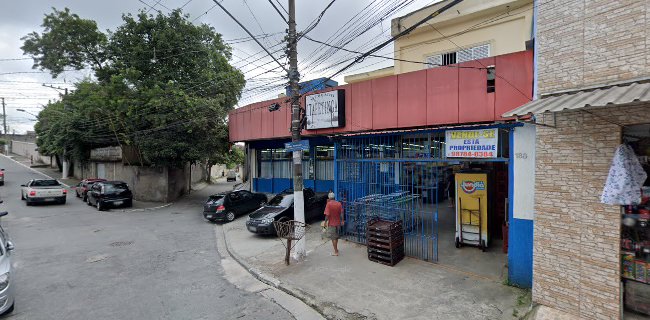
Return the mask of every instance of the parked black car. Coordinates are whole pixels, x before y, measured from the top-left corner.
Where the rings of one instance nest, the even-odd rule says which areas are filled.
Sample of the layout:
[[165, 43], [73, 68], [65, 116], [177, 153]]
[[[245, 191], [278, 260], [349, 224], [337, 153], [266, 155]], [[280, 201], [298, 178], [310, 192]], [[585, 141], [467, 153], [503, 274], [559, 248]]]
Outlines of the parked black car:
[[97, 210], [102, 211], [112, 207], [132, 207], [133, 196], [131, 191], [126, 183], [122, 181], [102, 181], [93, 184], [87, 194], [87, 204], [91, 206], [95, 206]]
[[[292, 189], [287, 189], [274, 197], [264, 206], [249, 215], [249, 218], [246, 224], [248, 230], [253, 233], [271, 235], [276, 234], [273, 222], [278, 221], [294, 220], [294, 197]], [[323, 214], [327, 199], [327, 195], [323, 193], [316, 194], [312, 189], [306, 188], [303, 191], [305, 206], [305, 218], [306, 222], [315, 221], [323, 218]]]
[[88, 178], [83, 180], [75, 187], [75, 191], [76, 197], [81, 198], [85, 203], [87, 200], [87, 194], [92, 185], [98, 182], [107, 181], [104, 179], [92, 178]]
[[204, 204], [204, 210], [203, 214], [206, 219], [213, 222], [220, 221], [233, 221], [236, 217], [250, 212], [256, 210], [265, 204], [268, 200], [267, 196], [262, 193], [253, 193], [246, 190], [237, 190], [231, 192], [215, 194], [210, 196]]

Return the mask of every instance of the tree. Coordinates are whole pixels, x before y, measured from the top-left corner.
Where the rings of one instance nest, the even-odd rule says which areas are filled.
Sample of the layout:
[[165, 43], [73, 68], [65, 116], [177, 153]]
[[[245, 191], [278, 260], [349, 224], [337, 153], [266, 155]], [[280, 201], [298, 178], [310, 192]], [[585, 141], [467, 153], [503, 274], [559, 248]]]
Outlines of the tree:
[[96, 22], [91, 20], [81, 19], [77, 14], [71, 14], [67, 7], [62, 12], [53, 8], [53, 13], [45, 16], [42, 26], [44, 30], [43, 35], [33, 32], [20, 39], [25, 42], [21, 48], [25, 53], [33, 57], [34, 61], [33, 68], [39, 68], [43, 70], [49, 70], [55, 78], [68, 67], [80, 70], [90, 67], [100, 71], [105, 60], [105, 48], [107, 44], [107, 36], [98, 30]]
[[23, 51], [34, 58], [34, 67], [50, 71], [54, 77], [67, 68], [81, 69], [87, 67], [94, 71], [95, 80], [88, 79], [76, 84], [76, 90], [61, 101], [50, 104], [42, 113], [36, 126], [39, 146], [52, 154], [61, 154], [65, 149], [69, 156], [79, 159], [86, 157], [89, 149], [107, 145], [128, 145], [138, 150], [143, 163], [156, 165], [181, 167], [188, 163], [217, 158], [214, 152], [227, 150], [228, 138], [225, 120], [229, 111], [240, 97], [245, 81], [242, 73], [230, 65], [231, 50], [211, 26], [191, 24], [179, 9], [166, 16], [160, 13], [155, 16], [140, 12], [137, 16], [123, 15], [124, 23], [113, 32], [100, 33], [94, 21], [82, 19], [67, 9], [44, 16], [43, 34], [33, 32], [24, 37]]

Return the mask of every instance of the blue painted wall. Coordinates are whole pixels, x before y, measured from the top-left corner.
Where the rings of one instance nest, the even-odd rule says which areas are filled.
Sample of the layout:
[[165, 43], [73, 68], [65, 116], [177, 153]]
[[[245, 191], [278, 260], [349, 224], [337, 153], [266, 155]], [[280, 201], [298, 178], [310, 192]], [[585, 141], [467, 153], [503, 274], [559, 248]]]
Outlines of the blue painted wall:
[[[292, 179], [282, 178], [253, 178], [253, 191], [257, 192], [270, 193], [277, 193], [281, 192], [286, 189], [292, 188], [293, 184]], [[313, 189], [316, 192], [327, 192], [334, 189], [334, 184], [333, 180], [304, 180], [304, 187]]]
[[533, 220], [517, 219], [513, 218], [514, 172], [514, 131], [510, 131], [510, 153], [509, 157], [511, 160], [509, 163], [509, 210], [508, 214], [509, 218], [508, 245], [508, 278], [510, 283], [517, 286], [525, 288], [532, 288], [533, 272]]
[[508, 275], [510, 283], [523, 288], [532, 288], [533, 248], [533, 220], [513, 219], [510, 213], [509, 245], [508, 252]]

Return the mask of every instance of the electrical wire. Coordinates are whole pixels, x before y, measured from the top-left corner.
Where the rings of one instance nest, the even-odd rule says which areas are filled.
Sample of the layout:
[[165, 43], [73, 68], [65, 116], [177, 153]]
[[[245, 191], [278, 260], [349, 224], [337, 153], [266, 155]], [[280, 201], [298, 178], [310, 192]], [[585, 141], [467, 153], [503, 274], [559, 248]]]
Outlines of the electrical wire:
[[305, 30], [300, 33], [302, 34], [298, 37], [298, 41], [302, 37], [306, 35], [314, 29], [320, 22], [326, 12], [333, 4], [336, 0], [332, 0], [322, 11], [314, 21], [312, 21]]
[[271, 5], [272, 5], [275, 10], [285, 22], [286, 23], [288, 23], [288, 21], [286, 17], [280, 12], [278, 8], [273, 1], [274, 0], [268, 0]]

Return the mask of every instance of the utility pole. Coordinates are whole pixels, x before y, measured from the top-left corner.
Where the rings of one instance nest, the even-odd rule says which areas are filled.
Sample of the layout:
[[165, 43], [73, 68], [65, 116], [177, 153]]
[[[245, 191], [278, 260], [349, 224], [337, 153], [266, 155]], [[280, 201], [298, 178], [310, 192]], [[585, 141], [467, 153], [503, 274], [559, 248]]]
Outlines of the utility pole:
[[8, 155], [9, 153], [9, 144], [7, 132], [6, 118], [5, 103], [5, 99], [4, 97], [0, 99], [2, 99], [3, 117], [3, 128], [5, 144], [4, 145], [4, 149], [5, 155]]
[[[61, 159], [62, 165], [62, 179], [67, 179], [69, 175], [69, 165], [67, 157], [66, 158], [67, 149], [64, 144], [63, 154]], [[57, 90], [64, 90], [63, 100], [64, 106], [64, 113], [68, 108], [67, 103], [65, 100], [68, 94], [68, 88], [66, 88], [57, 87], [50, 85], [42, 84], [43, 87], [45, 87]]]
[[[300, 76], [298, 71], [297, 50], [297, 38], [295, 13], [295, 0], [289, 0], [288, 9], [288, 41], [289, 71], [288, 77], [291, 90], [291, 133], [293, 142], [299, 142], [301, 139], [301, 112], [300, 103], [299, 80]], [[302, 162], [302, 150], [297, 151], [293, 151], [293, 178], [294, 200], [294, 220], [305, 223], [303, 187]], [[294, 257], [297, 260], [302, 260], [306, 255], [306, 233], [302, 239], [297, 242], [295, 246]]]
[[[69, 175], [69, 165], [68, 160], [66, 155], [67, 151], [65, 144], [64, 145], [62, 160], [62, 179], [67, 179]], [[68, 110], [67, 109], [67, 103], [65, 100], [68, 94], [68, 88], [65, 88], [64, 99], [64, 111]]]

